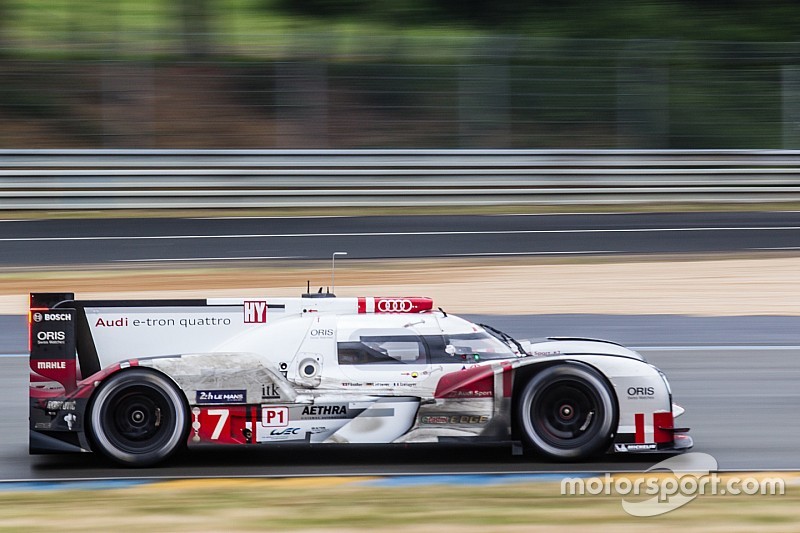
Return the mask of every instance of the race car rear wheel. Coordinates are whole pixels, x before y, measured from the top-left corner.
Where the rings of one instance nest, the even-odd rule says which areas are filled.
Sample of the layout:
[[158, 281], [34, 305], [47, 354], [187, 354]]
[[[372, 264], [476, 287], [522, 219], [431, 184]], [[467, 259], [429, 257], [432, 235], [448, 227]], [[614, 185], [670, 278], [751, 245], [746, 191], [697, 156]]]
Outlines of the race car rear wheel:
[[608, 448], [616, 420], [616, 406], [612, 392], [602, 375], [589, 366], [581, 364], [563, 364], [545, 369], [532, 377], [522, 390], [518, 398], [518, 428], [525, 443], [532, 451], [558, 460], [571, 461], [584, 459]]
[[188, 415], [182, 394], [170, 380], [158, 373], [143, 369], [132, 369], [119, 372], [102, 385], [93, 399], [89, 414], [91, 438], [96, 449], [116, 462], [129, 466], [148, 466], [166, 459], [185, 443], [188, 429]]

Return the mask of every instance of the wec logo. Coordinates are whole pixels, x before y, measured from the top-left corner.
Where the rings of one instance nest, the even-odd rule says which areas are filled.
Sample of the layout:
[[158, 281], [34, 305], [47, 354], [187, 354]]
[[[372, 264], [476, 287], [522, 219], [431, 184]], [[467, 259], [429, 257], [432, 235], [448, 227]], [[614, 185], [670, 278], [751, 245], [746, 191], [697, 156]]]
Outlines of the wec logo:
[[244, 323], [267, 323], [267, 311], [268, 307], [266, 301], [244, 301]]

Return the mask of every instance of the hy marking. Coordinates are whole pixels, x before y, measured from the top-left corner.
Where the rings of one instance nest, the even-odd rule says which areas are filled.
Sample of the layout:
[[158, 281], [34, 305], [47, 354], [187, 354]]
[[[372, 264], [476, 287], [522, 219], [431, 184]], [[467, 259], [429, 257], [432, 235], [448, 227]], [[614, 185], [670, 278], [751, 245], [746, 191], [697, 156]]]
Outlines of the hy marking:
[[0, 238], [0, 242], [59, 242], [82, 241], [124, 241], [147, 240], [182, 240], [215, 239], [279, 238], [361, 237], [424, 236], [490, 235], [522, 235], [545, 234], [591, 234], [614, 233], [658, 233], [683, 232], [762, 231], [800, 230], [800, 226], [785, 226], [767, 227], [709, 227], [687, 228], [640, 228], [580, 229], [548, 230], [496, 230], [474, 231], [427, 231], [405, 232], [363, 232], [341, 233], [297, 233], [275, 234], [231, 234], [209, 235], [160, 235], [138, 236], [93, 236], [71, 237], [34, 237]]

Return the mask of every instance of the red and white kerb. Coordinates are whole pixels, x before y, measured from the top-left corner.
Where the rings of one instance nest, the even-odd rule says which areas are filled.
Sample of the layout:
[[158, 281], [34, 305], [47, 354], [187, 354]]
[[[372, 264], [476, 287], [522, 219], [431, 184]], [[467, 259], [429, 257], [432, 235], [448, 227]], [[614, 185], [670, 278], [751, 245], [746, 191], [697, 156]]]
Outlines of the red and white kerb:
[[431, 298], [423, 297], [358, 297], [358, 313], [418, 313], [433, 310], [433, 302]]

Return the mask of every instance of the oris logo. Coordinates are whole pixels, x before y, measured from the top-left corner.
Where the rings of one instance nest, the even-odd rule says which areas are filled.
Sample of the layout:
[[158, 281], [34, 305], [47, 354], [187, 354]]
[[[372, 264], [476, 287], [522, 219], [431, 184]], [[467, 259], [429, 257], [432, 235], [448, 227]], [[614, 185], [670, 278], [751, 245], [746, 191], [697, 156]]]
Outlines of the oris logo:
[[630, 396], [653, 396], [655, 391], [654, 392], [654, 387], [629, 387], [627, 390], [627, 394]]
[[41, 331], [37, 333], [37, 340], [42, 342], [46, 342], [53, 341], [61, 342], [65, 341], [66, 337], [65, 332], [61, 331], [56, 332], [46, 331]]
[[410, 300], [404, 299], [385, 299], [376, 301], [376, 309], [380, 312], [409, 312], [413, 309], [414, 305]]
[[312, 337], [332, 337], [334, 334], [334, 330], [332, 329], [311, 329], [310, 333]]

